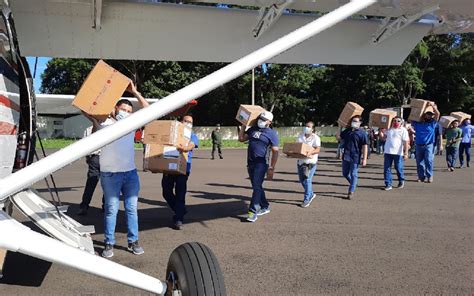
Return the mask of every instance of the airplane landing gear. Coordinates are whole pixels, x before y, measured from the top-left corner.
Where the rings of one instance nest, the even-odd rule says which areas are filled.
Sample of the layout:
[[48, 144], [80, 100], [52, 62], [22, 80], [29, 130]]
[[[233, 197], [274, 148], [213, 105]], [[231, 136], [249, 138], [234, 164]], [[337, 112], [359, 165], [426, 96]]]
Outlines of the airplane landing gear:
[[166, 272], [168, 289], [167, 290], [166, 296], [186, 296], [190, 295], [195, 296], [225, 296], [226, 292], [223, 275], [216, 257], [208, 247], [200, 243], [193, 242], [191, 243], [186, 243], [177, 247], [170, 256]]

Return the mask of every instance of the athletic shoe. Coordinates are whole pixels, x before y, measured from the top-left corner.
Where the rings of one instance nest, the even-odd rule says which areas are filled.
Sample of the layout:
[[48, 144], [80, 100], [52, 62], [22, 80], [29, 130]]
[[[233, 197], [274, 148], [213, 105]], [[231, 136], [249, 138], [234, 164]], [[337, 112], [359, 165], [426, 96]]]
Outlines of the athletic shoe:
[[351, 200], [353, 198], [354, 194], [353, 192], [349, 192], [345, 198], [347, 200]]
[[304, 202], [301, 205], [301, 207], [305, 208], [309, 206], [314, 198], [316, 198], [316, 194], [314, 192], [312, 196], [309, 200], [302, 201]]
[[102, 257], [106, 258], [110, 258], [114, 256], [113, 249], [113, 245], [109, 244], [106, 244], [104, 249], [102, 253]]
[[175, 221], [174, 225], [174, 229], [178, 230], [182, 230], [183, 228], [183, 222], [178, 220], [176, 221]]
[[389, 185], [384, 188], [385, 191], [389, 191], [393, 189], [393, 187]]
[[270, 209], [268, 208], [263, 208], [265, 209], [261, 209], [257, 212], [257, 216], [262, 216], [266, 214], [270, 213]]
[[258, 219], [258, 215], [257, 214], [250, 211], [248, 213], [248, 217], [245, 219], [249, 222], [254, 222]]
[[418, 183], [422, 183], [426, 181], [423, 179], [418, 179], [417, 181]]
[[397, 188], [399, 189], [403, 189], [404, 187], [405, 182], [404, 181], [400, 181], [402, 182], [399, 182]]
[[144, 249], [139, 245], [138, 241], [134, 241], [136, 242], [128, 243], [128, 250], [132, 252], [132, 253], [136, 255], [140, 255], [144, 253]]
[[429, 177], [426, 181], [426, 183], [433, 183], [434, 179], [433, 181], [433, 177]]

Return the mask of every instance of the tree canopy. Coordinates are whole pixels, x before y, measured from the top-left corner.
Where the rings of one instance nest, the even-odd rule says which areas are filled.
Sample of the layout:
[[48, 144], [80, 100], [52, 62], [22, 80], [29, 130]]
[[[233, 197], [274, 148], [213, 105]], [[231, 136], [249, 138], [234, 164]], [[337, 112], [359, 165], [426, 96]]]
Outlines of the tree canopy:
[[[356, 101], [368, 110], [379, 108], [400, 106], [408, 103], [411, 98], [429, 99], [437, 102], [443, 115], [458, 110], [474, 113], [474, 34], [452, 34], [446, 35], [429, 36], [420, 42], [401, 66], [358, 66], [336, 65], [291, 65], [267, 64], [255, 69], [256, 103], [268, 109], [273, 109], [275, 116], [274, 124], [280, 126], [299, 125], [308, 119], [323, 124], [334, 124], [346, 101]], [[132, 61], [108, 60], [106, 62], [132, 79], [145, 97], [162, 98], [226, 65], [225, 63], [179, 62], [161, 61]], [[199, 103], [192, 111], [197, 125], [235, 124], [234, 115], [240, 104], [249, 104], [251, 100], [251, 74], [248, 73], [199, 98]], [[75, 94], [88, 74], [95, 64], [97, 60], [53, 58], [49, 61], [42, 77], [41, 91], [45, 93], [60, 94]]]

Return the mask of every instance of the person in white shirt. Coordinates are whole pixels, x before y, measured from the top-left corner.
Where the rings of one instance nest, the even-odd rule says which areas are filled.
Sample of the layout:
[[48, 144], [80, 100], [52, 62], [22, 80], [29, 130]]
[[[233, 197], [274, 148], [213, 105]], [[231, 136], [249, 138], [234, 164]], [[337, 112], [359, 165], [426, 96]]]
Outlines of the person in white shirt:
[[[102, 257], [109, 258], [113, 256], [113, 247], [115, 244], [115, 233], [116, 219], [119, 208], [120, 200], [120, 196], [122, 195], [124, 202], [125, 213], [127, 222], [127, 232], [128, 250], [137, 255], [143, 254], [145, 250], [138, 244], [138, 220], [137, 207], [140, 184], [135, 163], [134, 138], [134, 131], [113, 142], [105, 146], [101, 149], [100, 160], [100, 180], [105, 200], [104, 228], [105, 242], [105, 248], [102, 253]], [[93, 117], [88, 116], [98, 130], [113, 124], [128, 117], [133, 111], [132, 103], [126, 99], [122, 99], [117, 102], [114, 110], [104, 122], [100, 123]], [[130, 93], [135, 96], [142, 107], [147, 107], [149, 104], [140, 94], [133, 83], [126, 89]]]
[[317, 168], [318, 155], [320, 151], [321, 143], [320, 137], [314, 133], [314, 124], [312, 121], [308, 121], [305, 126], [302, 133], [297, 140], [297, 142], [302, 143], [309, 145], [314, 149], [308, 152], [307, 157], [303, 159], [299, 159], [297, 162], [297, 169], [300, 183], [301, 183], [304, 189], [304, 198], [301, 207], [305, 208], [309, 206], [316, 195], [313, 191], [312, 186], [312, 180]]
[[408, 159], [409, 145], [409, 135], [407, 129], [403, 125], [403, 119], [400, 117], [395, 117], [392, 122], [392, 127], [382, 136], [385, 140], [384, 153], [384, 174], [385, 186], [384, 190], [388, 191], [392, 189], [392, 172], [391, 174], [392, 163], [394, 164], [397, 174], [399, 183], [397, 187], [401, 189], [404, 185], [405, 180], [404, 173], [404, 160]]

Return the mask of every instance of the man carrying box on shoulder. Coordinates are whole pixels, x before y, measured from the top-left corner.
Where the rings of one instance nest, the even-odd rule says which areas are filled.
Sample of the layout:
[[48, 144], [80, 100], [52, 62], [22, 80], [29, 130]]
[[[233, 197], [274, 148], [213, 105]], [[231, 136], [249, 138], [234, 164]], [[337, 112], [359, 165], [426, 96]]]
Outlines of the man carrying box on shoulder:
[[339, 140], [343, 140], [344, 144], [344, 150], [342, 158], [342, 175], [346, 178], [350, 185], [346, 199], [350, 200], [354, 194], [357, 186], [359, 165], [362, 157], [362, 166], [366, 166], [368, 150], [368, 142], [366, 133], [360, 128], [361, 122], [361, 115], [357, 115], [351, 118], [350, 123], [345, 130], [341, 133], [336, 134], [336, 138]]
[[459, 153], [460, 164], [459, 168], [463, 168], [464, 164], [464, 153], [466, 157], [466, 166], [469, 167], [470, 165], [470, 160], [471, 154], [470, 152], [472, 140], [472, 136], [474, 133], [474, 126], [470, 124], [472, 123], [471, 122], [470, 118], [468, 118], [463, 120], [462, 124], [460, 127], [462, 131], [462, 139], [460, 144]]
[[312, 180], [317, 168], [318, 155], [320, 151], [321, 143], [320, 137], [314, 133], [314, 124], [312, 121], [308, 121], [305, 126], [302, 133], [297, 140], [297, 142], [302, 143], [309, 145], [314, 149], [308, 152], [307, 158], [297, 160], [297, 169], [300, 183], [301, 183], [304, 189], [304, 198], [301, 207], [305, 208], [309, 206], [316, 195], [313, 191], [312, 186]]
[[449, 171], [453, 172], [456, 162], [458, 155], [459, 146], [462, 139], [462, 129], [458, 128], [459, 122], [458, 120], [454, 120], [446, 131], [446, 158], [448, 169]]
[[418, 182], [422, 182], [433, 183], [433, 175], [434, 147], [436, 129], [438, 126], [438, 122], [440, 114], [436, 105], [432, 102], [428, 102], [428, 107], [432, 107], [434, 112], [429, 111], [423, 114], [423, 121], [413, 121], [411, 122], [416, 134], [415, 145], [416, 143], [416, 151], [415, 153], [417, 166]]
[[[181, 175], [163, 174], [162, 183], [162, 190], [163, 196], [166, 201], [175, 214], [173, 217], [174, 228], [180, 231], [183, 227], [184, 217], [186, 213], [185, 198], [187, 191], [187, 183], [191, 170], [193, 150], [199, 146], [199, 141], [197, 137], [194, 133], [191, 133], [191, 138], [187, 145], [183, 146], [181, 143], [177, 148], [181, 153], [188, 153], [186, 175]], [[192, 129], [193, 123], [193, 117], [188, 115], [183, 117], [182, 123], [186, 125], [190, 129]]]
[[[248, 152], [248, 159], [247, 166], [249, 175], [253, 190], [251, 203], [250, 204], [247, 221], [251, 222], [255, 222], [259, 216], [270, 213], [269, 202], [268, 204], [263, 187], [264, 178], [266, 173], [269, 180], [273, 179], [274, 170], [278, 159], [279, 146], [279, 141], [277, 133], [269, 127], [273, 119], [273, 113], [266, 111], [261, 113], [258, 119], [257, 127], [252, 127], [247, 130], [244, 124], [239, 131], [239, 142], [249, 141]], [[272, 153], [271, 164], [269, 167], [267, 160], [268, 158], [269, 148], [271, 148]]]
[[[115, 244], [115, 234], [116, 220], [120, 202], [120, 196], [123, 196], [125, 210], [127, 222], [127, 232], [128, 250], [137, 255], [143, 254], [145, 250], [138, 244], [138, 220], [137, 207], [140, 184], [135, 164], [134, 137], [134, 132], [132, 132], [105, 146], [101, 149], [100, 162], [100, 179], [105, 201], [104, 226], [105, 248], [101, 255], [106, 258], [114, 257], [113, 248]], [[98, 129], [104, 128], [128, 117], [133, 111], [132, 103], [126, 99], [121, 99], [116, 103], [114, 111], [110, 115], [104, 122], [100, 123], [94, 118], [88, 115], [88, 117]], [[138, 99], [139, 104], [143, 107], [149, 106], [148, 102], [144, 99], [138, 91], [133, 83], [128, 86], [127, 90]]]

